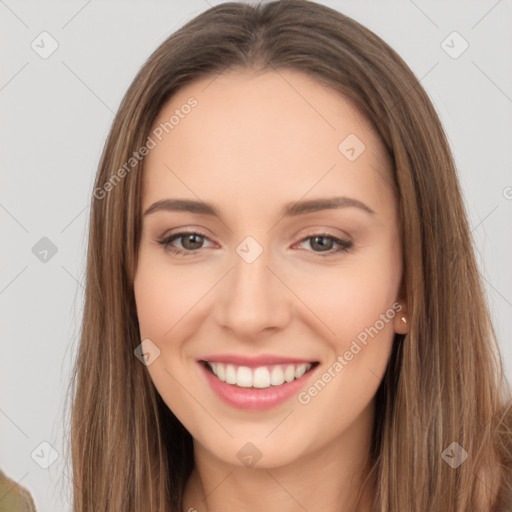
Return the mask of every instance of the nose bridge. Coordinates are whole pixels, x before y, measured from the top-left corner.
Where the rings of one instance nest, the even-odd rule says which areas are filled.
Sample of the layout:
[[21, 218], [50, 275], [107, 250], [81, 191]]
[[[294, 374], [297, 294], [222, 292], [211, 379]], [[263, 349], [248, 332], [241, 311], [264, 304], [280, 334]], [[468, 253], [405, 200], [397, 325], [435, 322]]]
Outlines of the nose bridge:
[[283, 285], [276, 278], [268, 267], [271, 267], [272, 256], [269, 249], [249, 235], [236, 248], [236, 253], [233, 258], [234, 269], [229, 273], [222, 297], [218, 303], [220, 323], [241, 335], [249, 336], [271, 327], [282, 327], [286, 321], [287, 299]]

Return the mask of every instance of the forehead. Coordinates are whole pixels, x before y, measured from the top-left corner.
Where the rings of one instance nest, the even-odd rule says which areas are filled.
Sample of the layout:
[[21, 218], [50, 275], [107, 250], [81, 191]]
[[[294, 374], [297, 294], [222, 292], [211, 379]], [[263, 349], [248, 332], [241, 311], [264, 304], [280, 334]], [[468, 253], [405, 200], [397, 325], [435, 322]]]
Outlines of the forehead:
[[146, 202], [156, 198], [165, 189], [192, 192], [201, 197], [217, 193], [245, 199], [257, 197], [283, 196], [283, 200], [299, 199], [310, 191], [314, 195], [332, 192], [333, 188], [356, 195], [362, 188], [377, 194], [383, 183], [390, 184], [390, 166], [383, 144], [368, 121], [341, 94], [296, 70], [272, 70], [257, 73], [244, 69], [200, 79], [180, 89], [161, 110], [150, 133], [156, 144], [146, 157], [144, 183]]

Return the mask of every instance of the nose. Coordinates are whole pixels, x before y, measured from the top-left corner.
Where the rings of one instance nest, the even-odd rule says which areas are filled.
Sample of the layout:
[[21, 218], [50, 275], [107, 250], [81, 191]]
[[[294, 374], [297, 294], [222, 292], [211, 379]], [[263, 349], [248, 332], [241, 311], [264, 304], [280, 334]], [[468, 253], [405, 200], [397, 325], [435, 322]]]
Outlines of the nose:
[[273, 266], [269, 251], [265, 249], [255, 260], [249, 263], [236, 252], [233, 258], [233, 267], [223, 280], [214, 308], [217, 323], [224, 329], [229, 329], [237, 339], [254, 339], [265, 331], [271, 332], [284, 328], [291, 319], [291, 299], [293, 295], [283, 282], [287, 282]]

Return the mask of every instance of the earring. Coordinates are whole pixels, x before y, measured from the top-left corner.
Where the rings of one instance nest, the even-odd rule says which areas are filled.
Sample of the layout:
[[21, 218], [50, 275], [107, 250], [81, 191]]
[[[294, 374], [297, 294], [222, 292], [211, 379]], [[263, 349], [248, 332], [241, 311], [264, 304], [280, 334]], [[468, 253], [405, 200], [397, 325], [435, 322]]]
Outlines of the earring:
[[405, 316], [402, 316], [401, 319], [404, 323], [407, 323], [407, 320]]

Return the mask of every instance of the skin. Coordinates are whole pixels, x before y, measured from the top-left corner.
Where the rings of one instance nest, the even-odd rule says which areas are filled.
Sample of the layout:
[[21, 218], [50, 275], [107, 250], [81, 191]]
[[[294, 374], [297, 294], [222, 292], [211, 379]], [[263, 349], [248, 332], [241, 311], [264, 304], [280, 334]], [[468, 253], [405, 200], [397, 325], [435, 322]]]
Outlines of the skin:
[[[193, 95], [199, 104], [146, 156], [142, 200], [143, 213], [155, 202], [170, 198], [198, 199], [216, 205], [222, 218], [187, 212], [158, 211], [144, 216], [135, 280], [135, 292], [141, 339], [151, 339], [161, 353], [147, 368], [159, 394], [194, 437], [195, 468], [185, 490], [184, 510], [235, 511], [351, 510], [357, 484], [367, 461], [374, 411], [374, 396], [384, 374], [396, 332], [406, 333], [406, 308], [400, 292], [403, 267], [397, 207], [390, 164], [381, 141], [367, 122], [344, 97], [297, 70], [267, 71], [237, 70], [186, 85], [164, 106], [154, 127], [165, 121]], [[279, 406], [263, 411], [240, 410], [222, 402], [207, 384], [196, 360], [215, 353], [291, 355], [320, 363], [305, 389], [319, 379], [365, 328], [371, 326], [399, 300], [403, 307], [308, 404], [300, 404], [296, 396]], [[326, 198], [343, 195], [364, 202], [375, 214], [353, 207], [329, 209], [282, 219], [282, 206], [303, 199]], [[356, 160], [350, 162], [337, 147], [350, 134], [355, 134], [367, 147]], [[194, 254], [187, 256], [175, 255], [157, 242], [184, 230], [203, 232], [207, 238], [177, 238], [171, 245]], [[249, 265], [235, 250], [246, 236], [253, 236], [264, 252]], [[254, 467], [245, 467], [236, 454], [249, 441], [263, 454]], [[339, 246], [327, 238], [324, 251], [313, 237], [323, 233], [353, 242], [351, 252], [335, 252]], [[366, 487], [359, 510], [369, 510], [374, 490]]]

